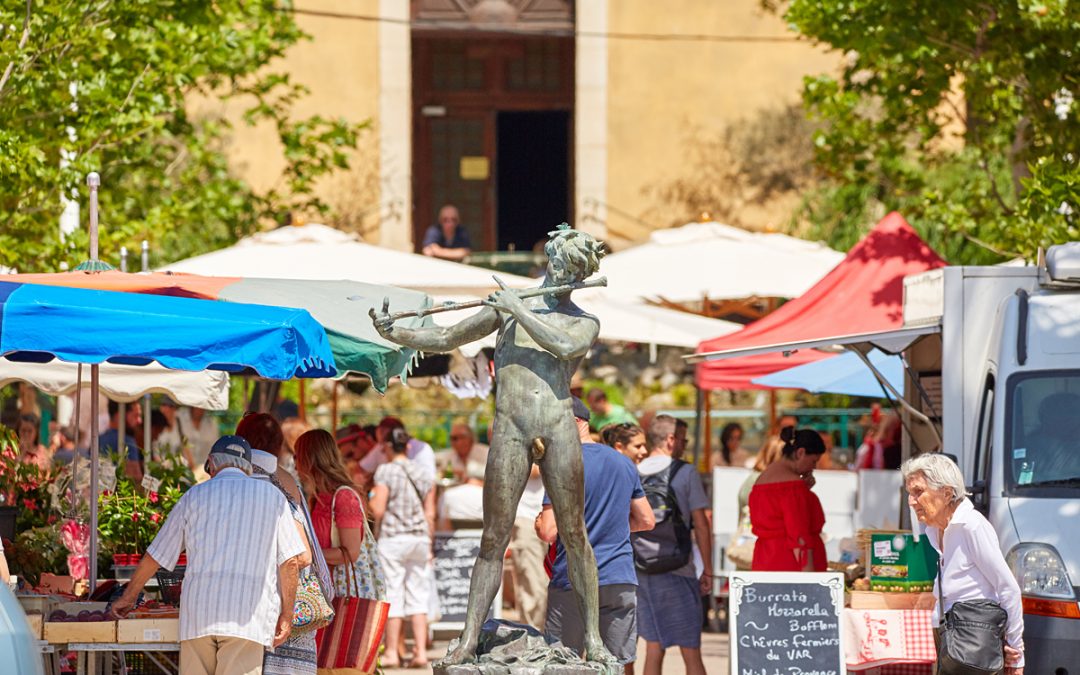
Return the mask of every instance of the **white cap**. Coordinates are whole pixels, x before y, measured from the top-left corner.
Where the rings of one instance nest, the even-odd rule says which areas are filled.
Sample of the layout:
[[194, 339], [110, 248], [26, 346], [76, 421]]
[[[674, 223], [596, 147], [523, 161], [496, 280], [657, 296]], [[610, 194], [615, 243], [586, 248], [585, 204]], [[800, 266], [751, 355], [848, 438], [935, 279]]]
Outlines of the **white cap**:
[[277, 459], [273, 454], [257, 449], [252, 449], [251, 461], [253, 465], [261, 469], [269, 474], [273, 474], [277, 468]]

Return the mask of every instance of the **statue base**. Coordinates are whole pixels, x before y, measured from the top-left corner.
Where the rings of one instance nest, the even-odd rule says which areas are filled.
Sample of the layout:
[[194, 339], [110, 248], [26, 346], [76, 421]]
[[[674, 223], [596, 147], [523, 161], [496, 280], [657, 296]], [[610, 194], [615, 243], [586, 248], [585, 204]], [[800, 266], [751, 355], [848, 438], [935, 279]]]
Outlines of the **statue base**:
[[[576, 653], [565, 647], [548, 645], [540, 632], [530, 626], [501, 620], [490, 620], [483, 625], [478, 642], [476, 660], [470, 663], [450, 665], [438, 662], [433, 665], [433, 675], [618, 675], [623, 668], [616, 663], [608, 664], [583, 661]], [[449, 644], [448, 653], [453, 652], [459, 642], [456, 638]]]

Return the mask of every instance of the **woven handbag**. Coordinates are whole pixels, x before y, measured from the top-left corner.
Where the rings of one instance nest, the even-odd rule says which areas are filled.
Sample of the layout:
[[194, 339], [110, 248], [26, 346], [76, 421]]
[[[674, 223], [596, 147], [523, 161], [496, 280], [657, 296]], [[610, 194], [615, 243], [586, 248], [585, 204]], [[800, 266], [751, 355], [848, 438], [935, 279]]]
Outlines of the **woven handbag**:
[[327, 601], [323, 592], [317, 575], [309, 569], [302, 574], [296, 592], [292, 622], [293, 632], [299, 634], [323, 628], [331, 623], [335, 615], [333, 607]]

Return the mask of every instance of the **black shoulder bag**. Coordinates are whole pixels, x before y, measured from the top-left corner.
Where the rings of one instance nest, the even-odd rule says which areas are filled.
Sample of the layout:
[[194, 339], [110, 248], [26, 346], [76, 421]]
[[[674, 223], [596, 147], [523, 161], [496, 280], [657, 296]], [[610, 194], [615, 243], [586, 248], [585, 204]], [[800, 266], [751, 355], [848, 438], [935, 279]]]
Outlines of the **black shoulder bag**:
[[938, 566], [938, 599], [940, 620], [938, 658], [938, 674], [943, 675], [995, 675], [1004, 669], [1003, 647], [1007, 613], [998, 603], [990, 600], [976, 600], [955, 602], [948, 612], [944, 612], [942, 573], [942, 561], [939, 555]]

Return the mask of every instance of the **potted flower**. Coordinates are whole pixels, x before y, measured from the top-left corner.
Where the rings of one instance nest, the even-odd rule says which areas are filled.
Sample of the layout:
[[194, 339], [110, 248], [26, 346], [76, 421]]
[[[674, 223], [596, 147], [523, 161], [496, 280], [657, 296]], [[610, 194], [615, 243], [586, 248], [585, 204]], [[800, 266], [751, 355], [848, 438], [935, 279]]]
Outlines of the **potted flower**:
[[0, 425], [0, 537], [13, 541], [18, 531], [49, 525], [50, 512], [45, 507], [49, 504], [48, 493], [49, 484], [55, 479], [55, 470], [43, 470], [35, 465], [20, 460], [18, 440], [13, 430]]
[[144, 491], [127, 478], [118, 480], [115, 491], [104, 491], [99, 500], [99, 531], [101, 539], [113, 552], [115, 566], [119, 568], [131, 567], [138, 564], [142, 554], [153, 540], [165, 519], [182, 494], [178, 487], [166, 487], [160, 492]]

